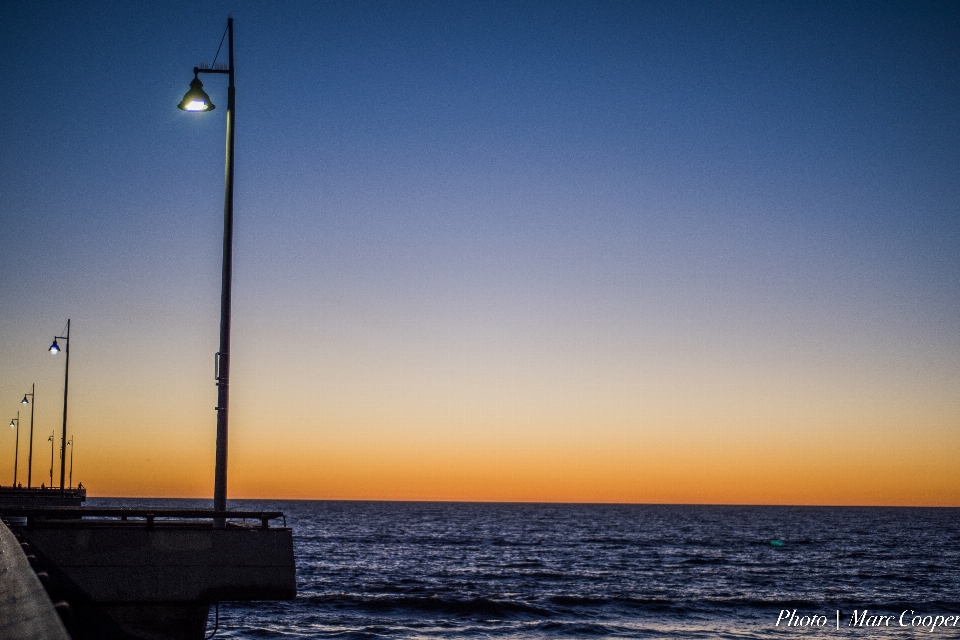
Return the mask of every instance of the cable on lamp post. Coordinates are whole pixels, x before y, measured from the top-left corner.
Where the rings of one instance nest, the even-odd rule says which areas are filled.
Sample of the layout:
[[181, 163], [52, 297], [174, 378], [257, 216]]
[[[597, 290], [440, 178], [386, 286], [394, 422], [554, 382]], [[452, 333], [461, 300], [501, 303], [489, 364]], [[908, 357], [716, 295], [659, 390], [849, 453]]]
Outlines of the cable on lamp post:
[[54, 440], [55, 432], [52, 432], [48, 439], [51, 444], [51, 451], [50, 476], [50, 488], [53, 488], [53, 472], [54, 450], [55, 442]]
[[[50, 353], [55, 356], [60, 351], [57, 340], [62, 339], [66, 341], [65, 350], [65, 368], [64, 391], [62, 433], [61, 444], [60, 487], [61, 495], [64, 491], [65, 471], [65, 445], [67, 426], [68, 390], [69, 364], [69, 349], [70, 319], [68, 319], [66, 326], [66, 334], [63, 336], [55, 336], [54, 340], [49, 349]], [[51, 487], [53, 482], [52, 475], [52, 460], [51, 463]]]
[[17, 413], [17, 417], [11, 420], [10, 425], [11, 429], [16, 429], [15, 450], [14, 477], [12, 487], [16, 489], [17, 483], [18, 457], [19, 443], [19, 410]]
[[[205, 112], [214, 110], [215, 106], [203, 89], [199, 77], [200, 73], [227, 74], [229, 79], [226, 119], [226, 137], [224, 203], [223, 261], [222, 272], [220, 334], [220, 347], [215, 357], [215, 378], [218, 389], [216, 453], [214, 499], [214, 510], [220, 512], [226, 511], [227, 473], [227, 458], [231, 309], [233, 212], [235, 92], [233, 42], [233, 19], [229, 16], [224, 36], [228, 39], [228, 64], [225, 68], [216, 66], [216, 55], [211, 68], [194, 67], [194, 78], [190, 84], [190, 88], [178, 106], [182, 110], [189, 112]], [[225, 527], [224, 518], [217, 518], [214, 523], [217, 528]]]
[[[26, 405], [29, 404], [31, 408], [30, 419], [30, 431], [28, 453], [28, 489], [31, 488], [32, 476], [32, 459], [33, 437], [34, 416], [35, 398], [35, 384], [33, 382], [30, 393], [25, 393], [21, 403]], [[29, 395], [30, 401], [26, 400]]]
[[70, 447], [70, 460], [69, 483], [69, 487], [72, 491], [72, 477], [73, 457], [74, 447], [73, 445], [75, 436], [71, 436], [70, 440], [65, 444]]

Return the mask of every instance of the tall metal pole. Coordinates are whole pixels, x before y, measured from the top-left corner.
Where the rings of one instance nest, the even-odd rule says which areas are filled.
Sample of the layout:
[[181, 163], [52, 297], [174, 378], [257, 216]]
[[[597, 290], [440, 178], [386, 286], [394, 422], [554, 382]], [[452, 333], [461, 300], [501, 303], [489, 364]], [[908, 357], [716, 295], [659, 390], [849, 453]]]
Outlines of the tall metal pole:
[[65, 446], [67, 425], [68, 389], [69, 363], [70, 335], [70, 319], [67, 320], [66, 343], [65, 351], [66, 353], [64, 390], [63, 413], [61, 448], [60, 489], [62, 495], [64, 491], [65, 471]]
[[[16, 420], [15, 418], [16, 426], [15, 453], [14, 476], [12, 488], [16, 488], [17, 484], [18, 457], [19, 442], [19, 412], [18, 410]], [[14, 420], [10, 423], [13, 424]]]
[[[233, 204], [235, 91], [234, 76], [233, 30], [231, 17], [228, 22], [229, 81], [226, 120], [226, 138], [223, 253], [219, 364], [217, 378], [218, 392], [214, 511], [226, 511], [228, 418], [230, 351], [232, 268]], [[224, 519], [217, 519], [214, 526], [224, 527]]]
[[31, 486], [32, 476], [32, 458], [33, 436], [34, 418], [35, 396], [35, 383], [33, 383], [30, 394], [24, 395], [24, 401], [28, 395], [29, 395], [31, 399], [30, 401], [31, 409], [29, 446], [28, 451], [29, 451], [28, 458], [28, 490]]

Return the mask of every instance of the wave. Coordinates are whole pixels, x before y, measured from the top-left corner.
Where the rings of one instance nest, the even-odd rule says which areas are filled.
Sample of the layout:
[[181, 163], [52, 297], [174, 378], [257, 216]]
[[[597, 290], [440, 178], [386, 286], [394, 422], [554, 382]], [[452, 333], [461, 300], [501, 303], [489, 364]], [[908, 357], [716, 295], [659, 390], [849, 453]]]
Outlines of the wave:
[[479, 616], [502, 619], [524, 616], [545, 617], [551, 615], [551, 611], [530, 604], [484, 597], [459, 598], [434, 595], [426, 596], [389, 596], [340, 593], [311, 595], [306, 598], [311, 603], [337, 608], [351, 608], [374, 612], [379, 612], [403, 610], [413, 613], [431, 613], [458, 616]]
[[[536, 601], [526, 601], [481, 596], [466, 597], [432, 594], [417, 595], [412, 593], [397, 594], [329, 593], [323, 594], [302, 595], [297, 598], [322, 607], [340, 611], [350, 610], [378, 614], [388, 614], [394, 617], [432, 615], [507, 620], [526, 620], [545, 619], [565, 622], [595, 618], [618, 618], [624, 615], [665, 615], [676, 618], [692, 615], [722, 616], [735, 616], [738, 611], [751, 610], [760, 613], [784, 609], [819, 610], [825, 607], [848, 607], [850, 603], [830, 603], [801, 599], [778, 600], [742, 598], [710, 598], [690, 599], [650, 598], [625, 596], [555, 595]], [[878, 603], [873, 606], [889, 606], [889, 603]]]

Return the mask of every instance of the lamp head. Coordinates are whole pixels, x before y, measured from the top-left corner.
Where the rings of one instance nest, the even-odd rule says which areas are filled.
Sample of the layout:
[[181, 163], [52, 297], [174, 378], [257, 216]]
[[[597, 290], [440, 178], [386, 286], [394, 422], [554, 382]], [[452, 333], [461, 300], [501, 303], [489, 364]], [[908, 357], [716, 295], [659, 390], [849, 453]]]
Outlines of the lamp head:
[[49, 350], [52, 355], [56, 355], [60, 350], [60, 349], [55, 338], [53, 342], [49, 348]]
[[12, 419], [10, 423], [10, 427], [11, 429], [15, 429], [16, 425], [15, 422], [16, 421]]
[[30, 404], [29, 403], [27, 399], [27, 395], [25, 394], [21, 402], [26, 405], [26, 404]]
[[203, 91], [201, 82], [196, 75], [190, 84], [190, 88], [178, 106], [182, 110], [190, 112], [202, 112], [214, 110], [215, 106], [207, 94]]

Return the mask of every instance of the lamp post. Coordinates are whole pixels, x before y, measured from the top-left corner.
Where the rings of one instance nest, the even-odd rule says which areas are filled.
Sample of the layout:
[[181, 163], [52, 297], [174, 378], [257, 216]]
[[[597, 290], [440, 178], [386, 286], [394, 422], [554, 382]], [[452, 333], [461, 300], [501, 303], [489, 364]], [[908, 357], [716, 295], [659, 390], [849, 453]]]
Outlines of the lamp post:
[[[233, 22], [232, 17], [227, 20], [228, 54], [229, 62], [227, 68], [194, 68], [194, 78], [188, 91], [178, 106], [182, 110], [189, 112], [204, 112], [213, 110], [215, 106], [203, 89], [198, 76], [202, 73], [227, 74], [229, 80], [226, 119], [226, 132], [223, 253], [221, 299], [220, 346], [216, 358], [215, 377], [218, 390], [216, 453], [214, 499], [214, 511], [226, 511], [228, 411], [229, 389], [231, 303], [232, 275], [234, 141], [235, 87], [234, 81]], [[214, 526], [224, 527], [224, 520], [217, 518]]]
[[[69, 354], [70, 319], [68, 318], [66, 326], [66, 336], [55, 336], [54, 340], [49, 349], [50, 353], [55, 356], [60, 350], [56, 340], [61, 339], [66, 341], [65, 349], [66, 353], [65, 366], [64, 391], [61, 449], [60, 488], [62, 494], [64, 490], [65, 470], [65, 456], [64, 443], [66, 439], [68, 399]], [[52, 460], [51, 463], [51, 487], [53, 482], [52, 475]]]
[[51, 444], [51, 453], [50, 474], [49, 472], [50, 478], [50, 488], [53, 488], [53, 471], [54, 449], [54, 438], [55, 432], [52, 432], [48, 440]]
[[19, 410], [17, 413], [17, 417], [11, 420], [10, 425], [12, 429], [16, 428], [15, 451], [14, 478], [12, 487], [16, 489], [17, 483], [18, 455], [19, 445]]
[[[31, 409], [30, 420], [30, 431], [28, 452], [28, 490], [31, 486], [32, 476], [32, 456], [33, 434], [33, 426], [35, 399], [35, 384], [33, 382], [30, 393], [25, 393], [21, 404], [30, 404]], [[30, 401], [26, 400], [29, 395]]]
[[73, 453], [74, 449], [73, 444], [74, 440], [74, 436], [71, 436], [70, 440], [66, 443], [70, 448], [71, 453], [70, 460], [69, 485], [69, 487], [72, 491], [72, 477], [73, 457]]

